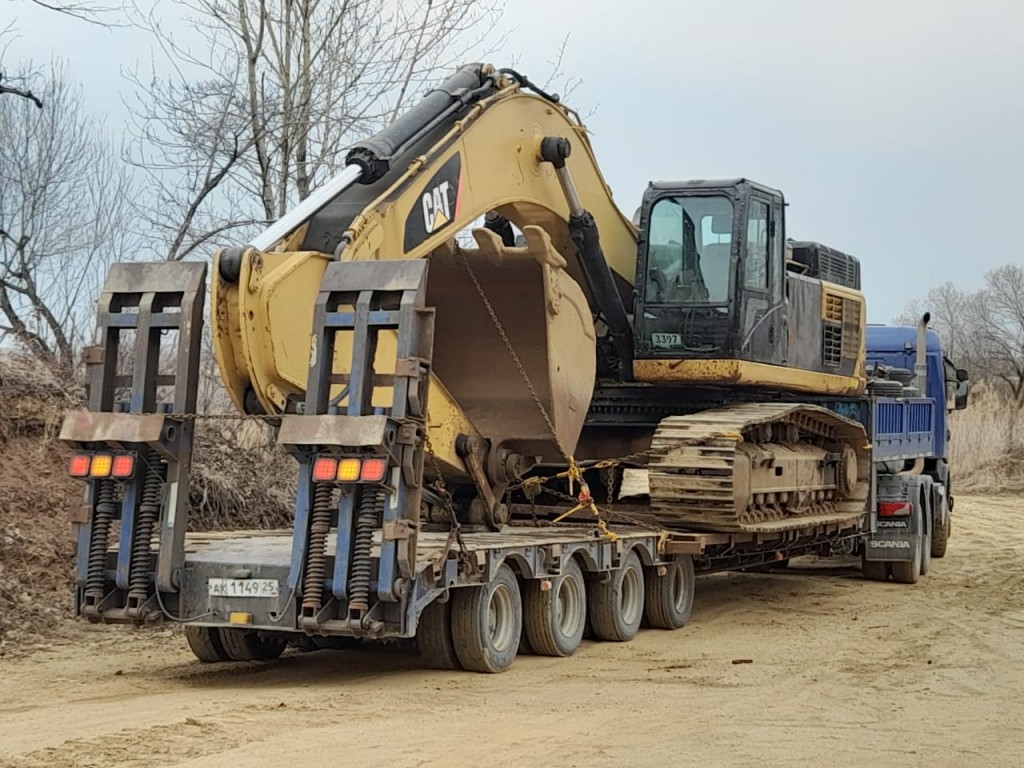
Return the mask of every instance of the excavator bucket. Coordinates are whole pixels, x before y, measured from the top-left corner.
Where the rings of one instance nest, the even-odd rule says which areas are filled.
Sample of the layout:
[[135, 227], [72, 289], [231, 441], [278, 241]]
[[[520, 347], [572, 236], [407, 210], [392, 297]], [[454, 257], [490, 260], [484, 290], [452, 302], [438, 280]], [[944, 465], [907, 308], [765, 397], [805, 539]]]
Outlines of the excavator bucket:
[[479, 432], [493, 442], [520, 453], [555, 460], [575, 449], [591, 400], [596, 375], [595, 334], [590, 309], [582, 288], [565, 272], [566, 260], [555, 250], [546, 232], [538, 226], [524, 227], [526, 246], [506, 247], [498, 235], [487, 229], [474, 229], [475, 250], [452, 246], [432, 253], [427, 303], [436, 308], [436, 338], [445, 340], [435, 346], [433, 370]]

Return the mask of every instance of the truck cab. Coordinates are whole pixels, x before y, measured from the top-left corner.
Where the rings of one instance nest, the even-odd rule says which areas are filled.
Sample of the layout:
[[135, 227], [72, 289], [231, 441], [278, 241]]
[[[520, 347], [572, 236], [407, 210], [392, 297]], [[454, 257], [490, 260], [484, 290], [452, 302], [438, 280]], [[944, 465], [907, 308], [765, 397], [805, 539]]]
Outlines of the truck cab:
[[[919, 394], [924, 397], [930, 397], [938, 404], [946, 405], [935, 409], [933, 451], [929, 458], [935, 461], [947, 461], [950, 435], [948, 413], [966, 408], [969, 392], [969, 376], [965, 369], [958, 367], [944, 354], [939, 334], [930, 328], [926, 333], [926, 391]], [[885, 366], [896, 370], [914, 372], [916, 349], [916, 329], [911, 327], [876, 325], [869, 324], [866, 330], [867, 362], [869, 369], [875, 365]]]
[[[944, 556], [951, 529], [953, 502], [949, 460], [950, 412], [966, 408], [969, 390], [968, 374], [944, 355], [939, 334], [925, 328], [929, 317], [925, 315], [919, 328], [896, 326], [868, 325], [866, 329], [866, 358], [875, 448], [876, 481], [869, 523], [870, 529], [862, 554], [862, 567], [866, 578], [882, 581], [889, 579], [911, 584], [927, 572], [931, 558]], [[898, 443], [903, 439], [911, 450], [900, 454]], [[919, 337], [923, 351], [919, 354]]]

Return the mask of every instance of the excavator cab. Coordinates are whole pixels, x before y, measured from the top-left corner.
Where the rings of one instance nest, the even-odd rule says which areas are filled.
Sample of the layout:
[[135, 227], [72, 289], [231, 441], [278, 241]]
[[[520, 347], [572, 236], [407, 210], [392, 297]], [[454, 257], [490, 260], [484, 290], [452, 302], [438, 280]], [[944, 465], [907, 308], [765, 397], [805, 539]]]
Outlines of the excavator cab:
[[633, 327], [634, 341], [633, 376], [639, 382], [751, 387], [812, 393], [855, 394], [862, 391], [863, 297], [859, 290], [859, 264], [855, 258], [815, 243], [786, 242], [782, 192], [744, 179], [718, 181], [652, 182], [646, 190], [640, 210]]
[[781, 192], [741, 179], [730, 181], [655, 182], [648, 186], [640, 213], [638, 252], [637, 296], [634, 325], [636, 357], [643, 359], [738, 359], [770, 364], [783, 364], [787, 360], [783, 287], [784, 200]]

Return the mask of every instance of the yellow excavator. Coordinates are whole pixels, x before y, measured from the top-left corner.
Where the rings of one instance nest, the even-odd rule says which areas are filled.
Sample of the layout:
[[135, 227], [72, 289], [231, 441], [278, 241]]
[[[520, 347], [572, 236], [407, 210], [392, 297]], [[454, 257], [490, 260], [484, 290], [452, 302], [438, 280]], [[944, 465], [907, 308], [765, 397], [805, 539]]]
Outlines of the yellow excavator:
[[[513, 70], [466, 65], [385, 131], [349, 150], [346, 169], [247, 247], [217, 253], [212, 288], [217, 363], [236, 407], [248, 413], [299, 415], [318, 350], [313, 329], [315, 299], [331, 262], [429, 261], [425, 303], [436, 310], [426, 430], [437, 464], [468, 520], [498, 526], [508, 518], [500, 497], [527, 474], [591, 459], [644, 453], [650, 499], [659, 520], [728, 530], [778, 528], [792, 519], [845, 520], [862, 512], [868, 490], [864, 431], [819, 403], [864, 393], [864, 305], [856, 259], [816, 244], [785, 241], [783, 194], [747, 180], [651, 183], [633, 223], [620, 212], [598, 167], [584, 126], [575, 113]], [[355, 333], [341, 331], [333, 348], [329, 411], [355, 414], [349, 382]], [[376, 341], [371, 406], [391, 407], [397, 333], [381, 332]]]
[[[299, 466], [293, 525], [284, 531], [187, 533], [193, 436], [208, 264], [114, 264], [99, 300], [97, 346], [89, 351], [90, 407], [68, 415], [60, 436], [74, 447], [69, 472], [87, 482], [84, 506], [74, 515], [78, 543], [75, 612], [95, 622], [183, 622], [192, 651], [203, 661], [273, 659], [289, 644], [318, 647], [365, 638], [412, 638], [429, 665], [492, 672], [506, 670], [521, 647], [561, 657], [577, 649], [587, 625], [598, 640], [624, 641], [635, 635], [644, 616], [651, 626], [678, 629], [690, 618], [695, 572], [764, 567], [800, 554], [861, 554], [866, 576], [913, 583], [945, 549], [951, 507], [943, 403], [965, 406], [967, 372], [940, 365], [941, 346], [920, 327], [879, 331], [872, 364], [858, 259], [818, 243], [787, 239], [782, 192], [745, 179], [651, 182], [632, 220], [614, 202], [578, 115], [514, 70], [465, 65], [379, 134], [350, 148], [342, 170], [246, 246], [219, 250], [212, 264], [210, 316], [217, 366], [240, 416], [267, 420]], [[161, 366], [166, 339], [177, 339], [173, 367]]]

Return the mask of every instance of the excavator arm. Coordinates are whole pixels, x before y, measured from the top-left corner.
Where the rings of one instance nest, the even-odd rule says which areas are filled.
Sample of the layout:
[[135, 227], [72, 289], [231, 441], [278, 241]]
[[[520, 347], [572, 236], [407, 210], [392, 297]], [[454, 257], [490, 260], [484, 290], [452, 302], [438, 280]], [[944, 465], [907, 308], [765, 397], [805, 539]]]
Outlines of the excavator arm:
[[[435, 344], [427, 422], [430, 442], [446, 474], [463, 476], [467, 469], [455, 446], [460, 436], [476, 438], [529, 457], [552, 457], [573, 451], [587, 412], [595, 381], [595, 314], [606, 320], [608, 304], [629, 302], [636, 269], [636, 229], [617, 207], [596, 162], [584, 127], [576, 114], [546, 94], [526, 92], [529, 81], [509, 71], [476, 64], [465, 67], [382, 133], [350, 150], [346, 169], [245, 248], [218, 252], [211, 282], [215, 354], [226, 388], [240, 411], [272, 414], [294, 412], [306, 389], [308, 372], [316, 354], [311, 335], [315, 301], [327, 266], [334, 260], [354, 261], [430, 259], [427, 303], [436, 309]], [[345, 381], [352, 358], [351, 341], [340, 338], [334, 350], [332, 397], [339, 407], [346, 403]], [[381, 333], [376, 352], [377, 372], [386, 372], [396, 357], [394, 333]], [[475, 248], [458, 243], [455, 236], [486, 215], [487, 226], [473, 230]], [[390, 404], [390, 386], [374, 387], [373, 405]], [[509, 222], [522, 231], [526, 245], [516, 245]], [[517, 366], [497, 325], [520, 356]], [[543, 407], [523, 383], [524, 372]]]

